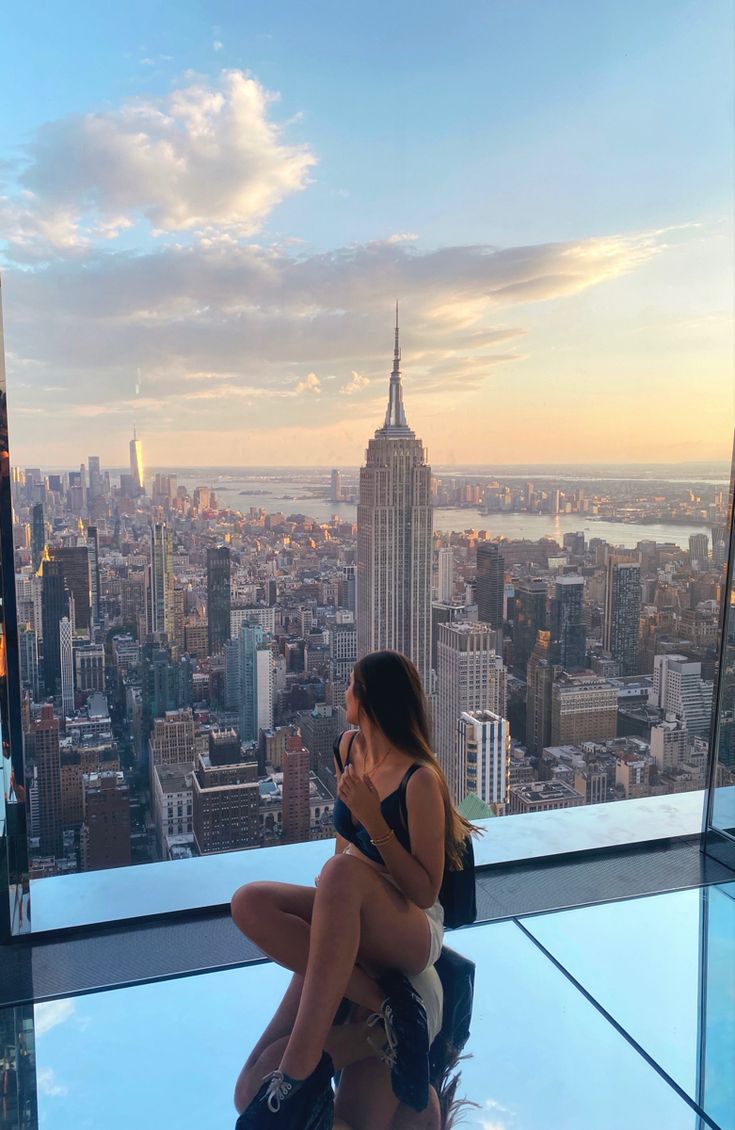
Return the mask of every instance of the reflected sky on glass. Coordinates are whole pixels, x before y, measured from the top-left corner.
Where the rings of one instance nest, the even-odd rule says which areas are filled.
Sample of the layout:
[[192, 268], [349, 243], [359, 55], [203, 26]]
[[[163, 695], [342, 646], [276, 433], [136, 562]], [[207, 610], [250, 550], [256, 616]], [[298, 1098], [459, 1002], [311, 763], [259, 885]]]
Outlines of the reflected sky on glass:
[[[521, 919], [525, 926], [550, 952], [693, 1099], [697, 1097], [697, 1035], [699, 1019], [702, 891], [694, 889]], [[732, 963], [732, 936], [730, 940], [730, 959]]]
[[[217, 1130], [234, 1127], [233, 1085], [243, 1061], [273, 1011], [290, 975], [275, 966], [263, 965], [92, 995], [36, 1006], [41, 1130], [150, 1130], [175, 1126], [177, 1130]], [[477, 963], [475, 1013], [460, 1091], [480, 1103], [479, 1110], [469, 1112], [463, 1126], [486, 1130], [645, 1130], [665, 1126], [669, 1130], [695, 1130], [696, 1115], [512, 922], [468, 929], [455, 937], [456, 947]]]

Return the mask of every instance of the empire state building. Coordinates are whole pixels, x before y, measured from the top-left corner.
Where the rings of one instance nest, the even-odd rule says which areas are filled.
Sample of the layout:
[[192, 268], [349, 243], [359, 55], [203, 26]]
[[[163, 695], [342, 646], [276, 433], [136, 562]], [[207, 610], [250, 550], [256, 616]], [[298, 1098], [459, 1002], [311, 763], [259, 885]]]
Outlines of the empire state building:
[[398, 310], [396, 305], [395, 347], [385, 422], [369, 442], [364, 465], [360, 471], [357, 523], [357, 627], [358, 657], [378, 649], [394, 649], [410, 657], [416, 665], [426, 692], [430, 690], [431, 640], [431, 585], [432, 529], [431, 472], [422, 443], [408, 426], [403, 404], [400, 365]]

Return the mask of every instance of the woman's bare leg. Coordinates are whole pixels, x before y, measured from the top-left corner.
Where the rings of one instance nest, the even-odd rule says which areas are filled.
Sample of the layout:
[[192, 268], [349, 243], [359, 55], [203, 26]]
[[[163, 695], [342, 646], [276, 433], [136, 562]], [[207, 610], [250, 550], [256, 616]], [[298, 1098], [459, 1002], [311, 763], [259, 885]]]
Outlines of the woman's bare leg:
[[[316, 889], [274, 882], [254, 882], [237, 889], [231, 900], [231, 916], [243, 933], [277, 963], [301, 975], [302, 986], [309, 956], [310, 926]], [[354, 968], [342, 995], [374, 1012], [379, 1008], [383, 999], [374, 980], [359, 968]], [[289, 1031], [297, 1014], [295, 1010], [289, 1024]]]
[[303, 984], [303, 976], [294, 972], [285, 994], [271, 1020], [251, 1051], [241, 1073], [241, 1077], [246, 1070], [257, 1062], [263, 1052], [277, 1040], [290, 1032], [297, 1013]]
[[[350, 1064], [369, 1057], [377, 1057], [378, 1049], [369, 1042], [373, 1030], [362, 1020], [331, 1027], [325, 1049], [329, 1054], [336, 1070], [342, 1070]], [[265, 1076], [278, 1068], [286, 1048], [288, 1037], [284, 1035], [276, 1039], [268, 1046], [263, 1048], [254, 1062], [251, 1056], [242, 1069], [235, 1088], [234, 1103], [239, 1114], [245, 1110], [256, 1094]]]
[[[416, 973], [425, 967], [430, 947], [429, 930], [426, 915], [372, 869], [350, 855], [335, 855], [325, 865], [315, 894], [308, 943], [308, 959], [298, 1013], [279, 1069], [294, 1079], [304, 1079], [316, 1068], [339, 1003], [353, 977], [358, 956], [374, 967], [385, 969], [401, 968], [407, 973]], [[376, 1011], [381, 1008], [383, 995], [377, 983], [366, 978], [371, 988], [370, 998], [359, 1002]]]

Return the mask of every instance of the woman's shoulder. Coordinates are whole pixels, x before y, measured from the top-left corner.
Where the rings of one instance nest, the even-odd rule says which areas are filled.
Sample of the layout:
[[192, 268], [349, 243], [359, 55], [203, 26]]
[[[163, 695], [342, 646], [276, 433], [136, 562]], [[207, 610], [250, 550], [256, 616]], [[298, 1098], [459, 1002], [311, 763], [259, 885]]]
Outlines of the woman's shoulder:
[[409, 790], [413, 796], [427, 795], [441, 792], [438, 775], [432, 766], [425, 762], [413, 760], [407, 769], [404, 778], [407, 794]]
[[352, 728], [344, 731], [339, 735], [335, 741], [335, 749], [338, 749], [343, 761], [350, 752], [355, 741], [360, 739], [360, 730]]

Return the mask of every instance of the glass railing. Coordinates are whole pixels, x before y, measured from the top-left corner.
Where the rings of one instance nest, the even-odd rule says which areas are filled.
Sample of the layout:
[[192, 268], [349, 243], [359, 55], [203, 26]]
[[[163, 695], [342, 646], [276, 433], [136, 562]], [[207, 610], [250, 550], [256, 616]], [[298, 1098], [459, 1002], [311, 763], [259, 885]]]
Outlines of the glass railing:
[[[583, 190], [575, 176], [539, 208], [514, 187], [547, 184], [526, 135], [528, 94], [506, 62], [527, 55], [529, 28], [513, 13], [502, 33], [471, 5], [446, 29], [428, 21], [424, 53], [385, 71], [384, 21], [371, 11], [357, 38], [320, 12], [307, 21], [292, 3], [283, 40], [298, 46], [276, 71], [268, 53], [215, 65], [144, 56], [135, 74], [105, 85], [124, 53], [97, 67], [102, 86], [82, 90], [72, 109], [32, 107], [0, 164], [10, 170], [2, 199], [10, 432], [4, 373], [0, 376], [1, 704], [8, 899], [1, 930], [21, 934], [64, 919], [56, 909], [74, 892], [69, 921], [99, 921], [100, 907], [149, 914], [180, 906], [189, 874], [240, 875], [281, 874], [286, 862], [308, 877], [332, 837], [336, 784], [331, 742], [345, 726], [344, 690], [356, 657], [386, 646], [411, 655], [428, 696], [436, 753], [460, 808], [510, 854], [529, 858], [613, 842], [690, 834], [691, 815], [709, 785], [718, 790], [706, 820], [729, 850], [735, 825], [735, 730], [731, 655], [719, 669], [730, 532], [731, 341], [726, 317], [732, 280], [730, 121], [723, 109], [732, 80], [732, 17], [721, 5], [692, 29], [673, 8], [652, 36], [674, 78], [655, 92], [634, 68], [653, 42], [645, 19], [618, 35], [595, 35], [552, 77], [543, 33], [532, 103], [576, 122], [581, 100], [572, 75], [594, 90], [595, 119], [617, 130], [615, 169], [593, 162]], [[386, 104], [404, 111], [350, 121], [346, 91], [372, 89], [376, 72]], [[66, 52], [51, 63], [26, 45], [13, 56], [32, 91], [39, 73], [67, 82]], [[355, 41], [376, 51], [364, 80], [314, 62], [334, 36], [330, 61], [352, 59]], [[638, 146], [629, 125], [653, 97], [662, 127]], [[446, 155], [425, 120], [463, 121]], [[306, 111], [282, 115], [264, 76], [279, 73], [287, 103]], [[705, 170], [690, 191], [652, 169]], [[547, 140], [552, 178], [579, 165]], [[486, 76], [503, 75], [491, 98], [499, 119], [467, 113], [487, 104]], [[69, 182], [69, 151], [87, 154], [79, 181]], [[321, 154], [316, 138], [341, 135], [352, 143]], [[411, 5], [399, 18], [405, 43], [415, 42]], [[512, 191], [487, 163], [489, 152], [512, 176]], [[502, 215], [503, 248], [488, 226], [488, 214]], [[688, 136], [685, 156], [680, 121], [708, 123]], [[575, 43], [586, 23], [572, 18], [564, 42]], [[713, 700], [722, 702], [713, 750]], [[318, 65], [313, 88], [298, 68]], [[100, 35], [102, 59], [118, 34]], [[420, 239], [407, 218], [427, 217]], [[697, 66], [713, 60], [704, 84]]]

